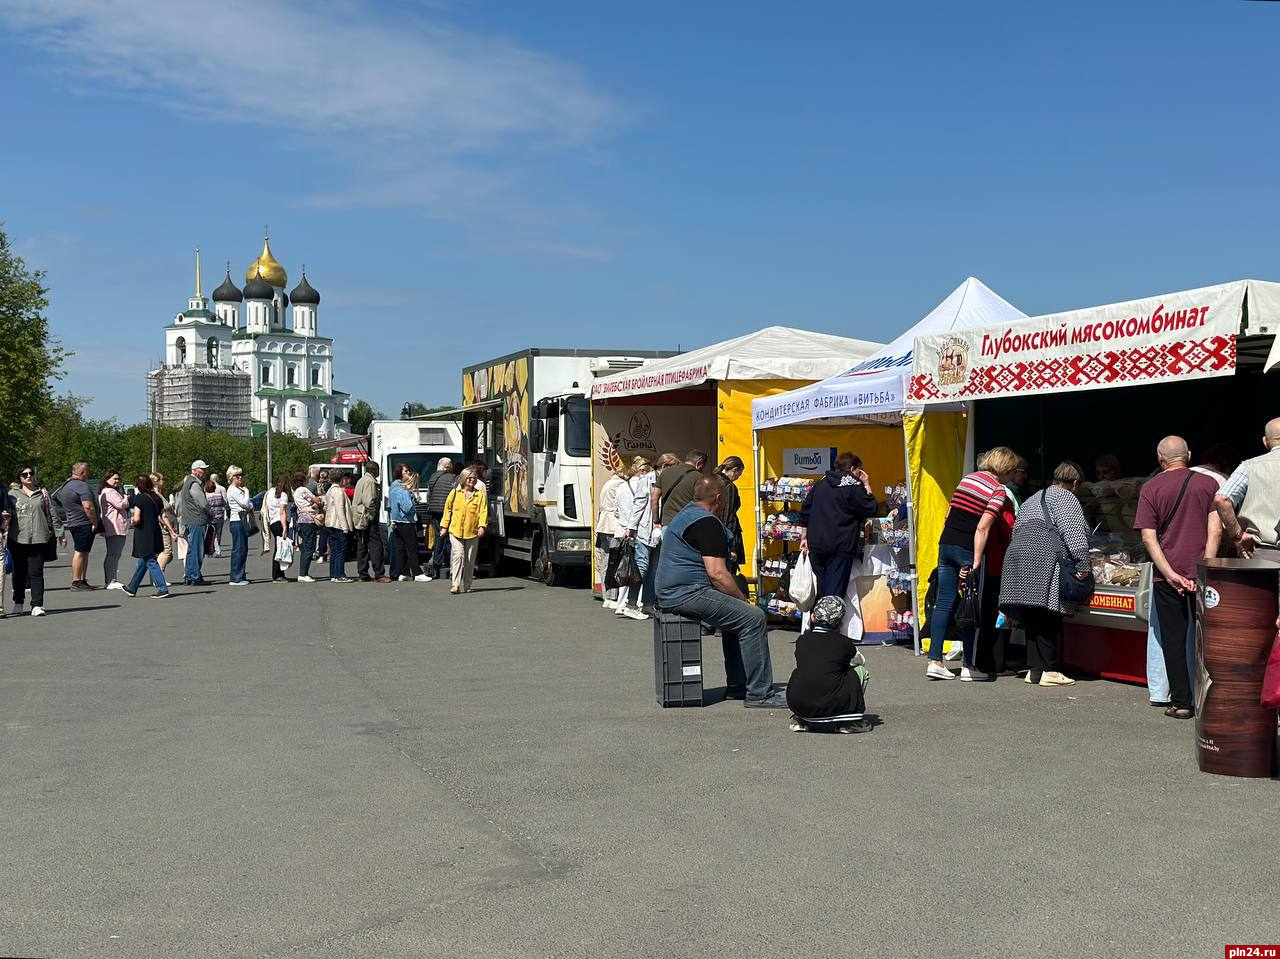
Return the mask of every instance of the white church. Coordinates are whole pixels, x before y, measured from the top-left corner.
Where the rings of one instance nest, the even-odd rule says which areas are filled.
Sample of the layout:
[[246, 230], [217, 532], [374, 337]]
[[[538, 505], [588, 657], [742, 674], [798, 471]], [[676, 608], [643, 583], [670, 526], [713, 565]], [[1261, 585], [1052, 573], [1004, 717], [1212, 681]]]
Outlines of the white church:
[[[225, 281], [212, 292], [212, 306], [201, 290], [199, 253], [197, 249], [196, 290], [186, 311], [179, 313], [166, 329], [166, 370], [234, 371], [248, 375], [253, 434], [263, 434], [269, 421], [273, 430], [311, 439], [329, 439], [346, 430], [350, 395], [333, 387], [333, 339], [318, 334], [317, 317], [320, 296], [307, 280], [304, 265], [300, 282], [286, 295], [287, 273], [271, 252], [268, 234], [260, 255], [249, 264], [243, 291], [232, 282], [228, 263]], [[184, 380], [200, 390], [200, 378]]]

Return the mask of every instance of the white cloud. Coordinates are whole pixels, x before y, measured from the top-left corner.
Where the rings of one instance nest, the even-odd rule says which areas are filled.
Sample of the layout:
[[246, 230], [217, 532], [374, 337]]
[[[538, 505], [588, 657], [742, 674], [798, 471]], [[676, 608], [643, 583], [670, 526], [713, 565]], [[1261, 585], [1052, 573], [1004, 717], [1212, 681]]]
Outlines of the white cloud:
[[420, 15], [395, 16], [346, 3], [302, 3], [291, 0], [224, 0], [218, 4], [158, 3], [152, 0], [0, 0], [0, 23], [51, 53], [51, 66], [93, 93], [108, 92], [129, 96], [218, 123], [242, 123], [293, 132], [354, 168], [352, 182], [306, 201], [314, 205], [409, 205], [432, 215], [455, 217], [459, 208], [495, 201], [518, 175], [520, 153], [562, 150], [590, 153], [622, 119], [619, 103], [599, 91], [573, 66], [505, 39], [454, 29]]

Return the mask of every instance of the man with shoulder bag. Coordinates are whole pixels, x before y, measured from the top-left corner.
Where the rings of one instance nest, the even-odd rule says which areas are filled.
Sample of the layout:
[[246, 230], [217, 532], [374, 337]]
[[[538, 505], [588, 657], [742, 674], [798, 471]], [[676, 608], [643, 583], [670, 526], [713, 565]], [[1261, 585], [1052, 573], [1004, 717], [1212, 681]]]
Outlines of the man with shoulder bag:
[[1143, 486], [1134, 523], [1140, 534], [1152, 565], [1151, 609], [1158, 619], [1160, 640], [1169, 684], [1170, 704], [1164, 714], [1170, 718], [1189, 719], [1194, 716], [1187, 638], [1194, 625], [1197, 564], [1203, 557], [1215, 555], [1222, 532], [1214, 508], [1218, 484], [1209, 476], [1189, 469], [1190, 451], [1184, 439], [1170, 435], [1159, 442], [1156, 453], [1162, 471]]
[[381, 498], [379, 478], [380, 469], [377, 463], [371, 461], [365, 465], [365, 471], [356, 485], [352, 505], [354, 533], [356, 544], [357, 572], [360, 581], [386, 583], [392, 582], [385, 574], [382, 526], [379, 519], [379, 510]]

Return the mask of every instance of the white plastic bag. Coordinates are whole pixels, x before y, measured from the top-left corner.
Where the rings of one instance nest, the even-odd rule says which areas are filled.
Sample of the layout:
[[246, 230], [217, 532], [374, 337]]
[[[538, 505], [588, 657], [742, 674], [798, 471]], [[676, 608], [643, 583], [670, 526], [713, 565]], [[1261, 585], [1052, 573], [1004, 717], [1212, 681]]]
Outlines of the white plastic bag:
[[789, 592], [799, 611], [806, 612], [812, 609], [818, 598], [818, 586], [807, 553], [801, 552], [791, 573]]
[[287, 569], [292, 563], [294, 559], [294, 549], [292, 541], [286, 537], [280, 537], [276, 549], [275, 558], [281, 570]]

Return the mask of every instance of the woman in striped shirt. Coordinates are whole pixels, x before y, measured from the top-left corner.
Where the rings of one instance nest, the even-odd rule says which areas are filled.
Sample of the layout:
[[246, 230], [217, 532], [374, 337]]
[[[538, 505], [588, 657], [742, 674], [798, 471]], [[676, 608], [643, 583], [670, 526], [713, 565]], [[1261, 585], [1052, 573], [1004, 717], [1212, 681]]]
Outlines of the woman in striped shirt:
[[[929, 621], [931, 642], [926, 676], [931, 679], [948, 680], [958, 677], [943, 665], [943, 644], [948, 630], [960, 583], [980, 569], [987, 550], [988, 539], [993, 526], [1000, 518], [1008, 497], [1005, 485], [1012, 483], [1020, 458], [1008, 447], [995, 447], [979, 459], [980, 469], [963, 477], [953, 494], [939, 543], [938, 574], [936, 601]], [[962, 629], [964, 664], [959, 678], [965, 681], [985, 681], [989, 676], [974, 667], [975, 628], [970, 624]]]

